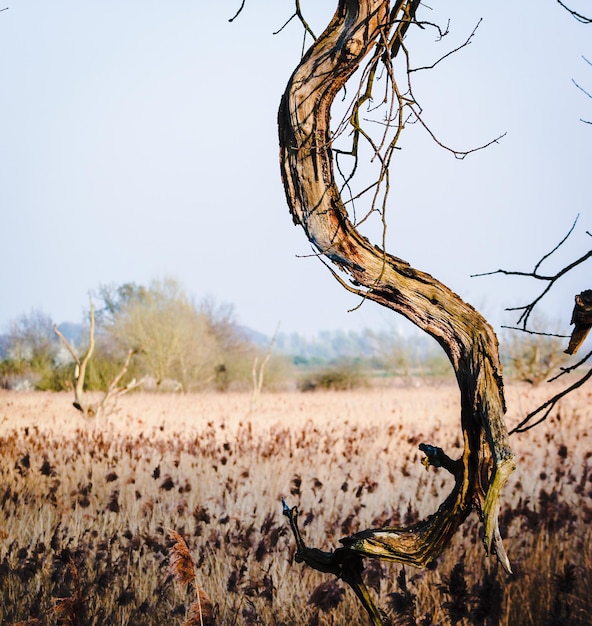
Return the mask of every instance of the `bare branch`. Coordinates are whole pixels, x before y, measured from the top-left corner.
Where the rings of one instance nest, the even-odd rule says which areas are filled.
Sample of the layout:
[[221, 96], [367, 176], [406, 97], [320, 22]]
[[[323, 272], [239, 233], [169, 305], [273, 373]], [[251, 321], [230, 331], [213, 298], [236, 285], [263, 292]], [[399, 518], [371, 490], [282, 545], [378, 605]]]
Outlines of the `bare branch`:
[[[572, 80], [573, 84], [587, 96], [592, 99], [592, 94], [586, 90], [572, 78]], [[584, 118], [580, 118], [580, 122], [581, 121], [587, 124], [592, 124], [592, 121], [583, 119]], [[584, 57], [581, 57], [588, 63], [590, 63], [590, 61]]]
[[[526, 416], [517, 426], [510, 430], [510, 434], [525, 432], [535, 427], [547, 419], [553, 409], [561, 399], [576, 389], [580, 387], [588, 380], [592, 377], [592, 368], [584, 376], [561, 392], [557, 394]], [[541, 417], [535, 421], [531, 423], [532, 419], [542, 413]]]
[[242, 0], [241, 4], [238, 10], [234, 16], [227, 21], [232, 22], [240, 15], [241, 11], [242, 12], [245, 5], [246, 0]]
[[585, 24], [589, 24], [592, 23], [592, 18], [583, 15], [571, 9], [560, 0], [556, 1], [566, 10], [578, 21]]
[[568, 335], [554, 333], [550, 333], [538, 331], [534, 331], [530, 329], [526, 329], [521, 327], [501, 325], [501, 328], [519, 331], [528, 334], [536, 336], [541, 336], [561, 338], [567, 338], [570, 336]]
[[591, 93], [587, 91], [572, 78], [572, 81], [574, 85], [586, 95], [590, 98], [592, 98], [592, 94]]
[[506, 311], [522, 311], [517, 323], [521, 325], [521, 330], [525, 330], [530, 316], [535, 308], [538, 304], [550, 290], [556, 282], [566, 274], [592, 257], [592, 249], [574, 261], [561, 269], [553, 275], [543, 275], [538, 272], [543, 262], [551, 257], [567, 240], [573, 232], [579, 218], [579, 214], [574, 221], [568, 232], [552, 250], [544, 255], [535, 265], [533, 270], [529, 272], [499, 269], [495, 271], [477, 274], [473, 274], [472, 277], [490, 276], [490, 275], [501, 274], [509, 276], [518, 276], [531, 278], [549, 283], [541, 293], [529, 304], [517, 307], [508, 307]]
[[80, 367], [80, 360], [78, 355], [73, 346], [69, 343], [56, 324], [54, 324], [53, 330], [58, 337], [66, 348], [72, 357], [75, 363]]
[[287, 517], [297, 546], [295, 557], [295, 562], [303, 562], [318, 571], [332, 574], [344, 581], [350, 586], [366, 610], [371, 622], [372, 626], [383, 626], [382, 617], [362, 579], [363, 561], [359, 555], [346, 549], [338, 549], [332, 552], [327, 552], [314, 548], [307, 547], [301, 535], [298, 524], [298, 511], [297, 507], [290, 508], [282, 498], [283, 515]]
[[265, 367], [271, 358], [279, 329], [279, 324], [271, 339], [265, 354], [260, 364], [257, 356], [255, 356], [253, 363], [252, 370], [253, 392], [251, 397], [250, 410], [253, 411], [262, 388], [263, 387]]
[[588, 361], [592, 356], [592, 350], [582, 359], [576, 363], [568, 367], [562, 367], [560, 372], [556, 375], [548, 380], [547, 382], [552, 382], [567, 374], [568, 374], [578, 369]]
[[293, 19], [297, 17], [297, 13], [294, 13], [284, 23], [278, 30], [273, 32], [274, 33], [271, 34], [276, 35], [283, 31], [286, 27]]
[[288, 24], [295, 18], [298, 18], [304, 29], [305, 35], [309, 34], [313, 40], [316, 40], [316, 37], [302, 13], [300, 4], [300, 0], [295, 0], [295, 13], [276, 31], [272, 34], [276, 35], [283, 31]]
[[[74, 407], [88, 416], [90, 409], [84, 401], [84, 389], [86, 370], [89, 361], [93, 354], [95, 346], [95, 310], [94, 303], [91, 302], [89, 316], [89, 344], [84, 356], [80, 359], [74, 348], [66, 339], [56, 326], [54, 326], [54, 331], [73, 357], [76, 364], [74, 376], [74, 392], [75, 398], [73, 404]], [[93, 409], [93, 416], [95, 412]]]
[[[575, 305], [571, 323], [575, 325], [568, 348], [564, 351], [568, 354], [575, 354], [592, 328], [592, 290], [587, 290], [575, 296]], [[592, 369], [589, 369], [580, 379], [538, 407], [527, 415], [509, 434], [527, 431], [546, 420], [553, 409], [561, 399], [585, 383], [592, 375]], [[550, 378], [547, 382], [552, 382], [565, 375], [573, 372], [584, 365], [592, 356], [590, 351], [583, 359], [569, 367], [562, 367], [557, 375]], [[538, 420], [532, 420], [538, 416]]]
[[95, 304], [91, 301], [89, 316], [89, 344], [82, 360], [73, 346], [54, 324], [54, 331], [72, 356], [76, 365], [74, 376], [74, 407], [88, 417], [95, 417], [104, 412], [109, 402], [143, 384], [144, 378], [137, 382], [134, 380], [124, 387], [118, 387], [119, 383], [127, 372], [131, 359], [139, 350], [130, 348], [121, 369], [108, 386], [101, 400], [97, 403], [87, 403], [84, 396], [85, 379], [87, 366], [94, 352], [95, 346]]
[[480, 25], [482, 21], [482, 17], [478, 22], [473, 30], [464, 43], [452, 50], [451, 50], [442, 56], [432, 64], [428, 66], [423, 66], [409, 69], [409, 72], [413, 72], [425, 70], [432, 69], [441, 62], [452, 55], [471, 44], [471, 41]]
[[439, 146], [453, 154], [457, 159], [462, 160], [469, 154], [479, 151], [499, 142], [508, 133], [504, 133], [484, 144], [475, 148], [461, 151], [450, 147], [440, 141], [429, 127], [424, 121], [421, 115], [416, 115], [416, 118], [432, 138]]

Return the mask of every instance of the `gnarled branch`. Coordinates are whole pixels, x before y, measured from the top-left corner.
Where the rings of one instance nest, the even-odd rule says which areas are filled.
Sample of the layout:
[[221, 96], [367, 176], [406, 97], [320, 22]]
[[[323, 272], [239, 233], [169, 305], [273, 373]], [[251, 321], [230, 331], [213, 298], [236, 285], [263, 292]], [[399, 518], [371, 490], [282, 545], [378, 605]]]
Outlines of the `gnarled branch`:
[[336, 95], [360, 65], [365, 56], [374, 50], [374, 57], [383, 58], [400, 49], [404, 35], [413, 22], [418, 2], [414, 0], [397, 0], [392, 9], [386, 0], [340, 0], [337, 11], [323, 34], [316, 40], [290, 78], [279, 109], [280, 163], [287, 201], [295, 223], [302, 227], [314, 248], [334, 265], [366, 297], [403, 315], [438, 341], [453, 365], [461, 395], [461, 420], [464, 437], [464, 449], [455, 474], [455, 486], [438, 510], [428, 518], [410, 527], [363, 531], [343, 540], [344, 547], [332, 553], [342, 560], [344, 552], [425, 566], [441, 552], [477, 502], [483, 514], [486, 550], [495, 553], [508, 572], [510, 565], [502, 545], [497, 523], [500, 491], [515, 465], [504, 420], [505, 405], [497, 339], [492, 328], [478, 312], [442, 283], [368, 241], [351, 222], [335, 180], [331, 128], [331, 107]]

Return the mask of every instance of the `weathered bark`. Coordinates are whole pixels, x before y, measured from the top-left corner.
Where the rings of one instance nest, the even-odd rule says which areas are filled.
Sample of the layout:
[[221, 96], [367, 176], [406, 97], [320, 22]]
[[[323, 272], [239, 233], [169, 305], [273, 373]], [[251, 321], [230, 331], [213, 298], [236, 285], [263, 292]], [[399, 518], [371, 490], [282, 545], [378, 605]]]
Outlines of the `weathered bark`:
[[[425, 566], [441, 552], [476, 503], [480, 506], [484, 522], [486, 551], [493, 551], [508, 572], [510, 565], [502, 545], [497, 524], [500, 491], [515, 466], [504, 421], [505, 405], [497, 338], [492, 328], [480, 314], [441, 282], [372, 244], [358, 232], [348, 215], [335, 180], [330, 122], [332, 101], [367, 54], [388, 41], [399, 43], [414, 16], [418, 1], [401, 0], [391, 9], [390, 2], [383, 0], [340, 0], [336, 14], [323, 34], [317, 39], [290, 78], [279, 109], [280, 162], [287, 201], [295, 223], [301, 226], [318, 252], [346, 275], [355, 291], [364, 292], [366, 297], [403, 315], [439, 342], [453, 365], [461, 396], [461, 420], [464, 436], [464, 451], [454, 470], [455, 486], [436, 513], [411, 527], [366, 530], [341, 541], [345, 546], [332, 553], [323, 553], [332, 565], [320, 564], [317, 552], [299, 545], [298, 558], [321, 570], [342, 572], [344, 552]], [[436, 456], [428, 455], [428, 463], [436, 464]], [[387, 53], [396, 53], [397, 45], [392, 45]]]
[[588, 335], [592, 327], [592, 290], [586, 290], [575, 296], [575, 304], [572, 316], [571, 323], [574, 327], [566, 353], [572, 355], [578, 351]]

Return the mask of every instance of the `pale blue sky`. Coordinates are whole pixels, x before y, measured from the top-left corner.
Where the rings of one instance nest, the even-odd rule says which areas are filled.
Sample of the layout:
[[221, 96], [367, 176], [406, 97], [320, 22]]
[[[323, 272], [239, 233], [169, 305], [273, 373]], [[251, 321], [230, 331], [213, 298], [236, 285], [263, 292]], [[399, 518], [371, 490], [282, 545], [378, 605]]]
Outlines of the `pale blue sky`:
[[[0, 285], [0, 332], [15, 316], [40, 307], [57, 321], [81, 321], [90, 291], [102, 283], [148, 282], [153, 278], [175, 276], [198, 301], [203, 295], [234, 304], [238, 321], [268, 335], [275, 331], [314, 333], [326, 329], [388, 328], [398, 321], [394, 314], [370, 302], [354, 313], [346, 312], [358, 302], [338, 284], [310, 253], [304, 233], [292, 225], [279, 177], [276, 116], [280, 95], [300, 56], [301, 30], [294, 20], [280, 35], [272, 35], [293, 12], [290, 0], [247, 0], [243, 14], [233, 23], [227, 22], [241, 2], [124, 0], [6, 0], [9, 10], [0, 13]], [[580, 225], [567, 251], [546, 267], [551, 273], [591, 247], [592, 214], [591, 199], [592, 128], [578, 118], [592, 119], [592, 102], [572, 84], [572, 78], [592, 90], [592, 69], [581, 57], [592, 58], [592, 29], [576, 22], [553, 0], [499, 3], [459, 0], [441, 3], [437, 12], [424, 9], [422, 17], [444, 24], [449, 15], [451, 35], [435, 48], [433, 32], [418, 33], [407, 41], [419, 66], [463, 42], [481, 17], [483, 21], [471, 45], [430, 71], [415, 75], [415, 93], [424, 108], [425, 119], [442, 140], [459, 149], [470, 148], [507, 132], [502, 142], [460, 161], [436, 146], [419, 126], [408, 128], [394, 163], [388, 238], [389, 251], [448, 284], [495, 322], [512, 323], [513, 318], [501, 315], [504, 307], [525, 303], [538, 286], [516, 278], [468, 278], [473, 273], [503, 268], [527, 270], [564, 235], [579, 212]], [[591, 286], [589, 265], [553, 291], [543, 309], [568, 332], [574, 294]], [[301, 2], [313, 28], [320, 33], [336, 3]], [[585, 12], [584, 1], [572, 6]]]

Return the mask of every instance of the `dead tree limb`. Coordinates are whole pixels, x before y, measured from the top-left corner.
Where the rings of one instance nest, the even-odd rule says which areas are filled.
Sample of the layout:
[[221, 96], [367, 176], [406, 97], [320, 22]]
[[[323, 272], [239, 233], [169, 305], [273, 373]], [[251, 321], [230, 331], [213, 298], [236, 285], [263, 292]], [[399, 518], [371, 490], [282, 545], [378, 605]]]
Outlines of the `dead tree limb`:
[[85, 417], [95, 417], [106, 411], [108, 404], [113, 402], [119, 397], [143, 384], [143, 379], [139, 381], [134, 380], [122, 387], [118, 386], [127, 371], [132, 358], [137, 353], [137, 349], [130, 349], [127, 354], [122, 367], [118, 373], [109, 384], [101, 399], [97, 402], [87, 402], [85, 395], [85, 379], [88, 364], [93, 355], [95, 347], [95, 307], [91, 301], [89, 316], [89, 343], [84, 356], [80, 358], [75, 348], [65, 337], [55, 324], [54, 331], [73, 358], [75, 364], [74, 381], [74, 398], [73, 407], [82, 412]]
[[274, 346], [276, 342], [279, 326], [275, 331], [264, 355], [260, 363], [258, 355], [254, 357], [252, 368], [252, 374], [253, 390], [250, 403], [250, 411], [252, 412], [254, 409], [261, 392], [263, 386], [265, 369], [272, 355]]
[[74, 399], [73, 406], [87, 417], [91, 407], [87, 405], [84, 399], [84, 390], [86, 371], [87, 366], [94, 352], [95, 346], [95, 307], [91, 301], [89, 316], [89, 341], [87, 349], [83, 357], [81, 359], [77, 352], [70, 342], [63, 335], [56, 325], [54, 325], [54, 331], [69, 352], [73, 359], [75, 364], [74, 381]]
[[499, 494], [515, 465], [504, 420], [505, 404], [497, 338], [492, 328], [478, 312], [442, 283], [370, 242], [360, 234], [350, 219], [335, 180], [332, 146], [331, 106], [337, 94], [371, 51], [375, 59], [397, 50], [414, 18], [418, 0], [398, 0], [393, 7], [385, 0], [340, 0], [336, 13], [323, 34], [316, 40], [290, 78], [279, 108], [280, 163], [287, 201], [295, 223], [302, 227], [314, 248], [337, 268], [356, 289], [370, 299], [403, 315], [438, 341], [453, 365], [461, 395], [461, 421], [464, 437], [464, 448], [452, 492], [433, 515], [410, 527], [363, 531], [341, 541], [344, 547], [331, 553], [330, 565], [342, 562], [346, 553], [426, 566], [443, 550], [477, 502], [483, 517], [486, 552], [495, 553], [508, 573], [511, 569], [498, 530]]

